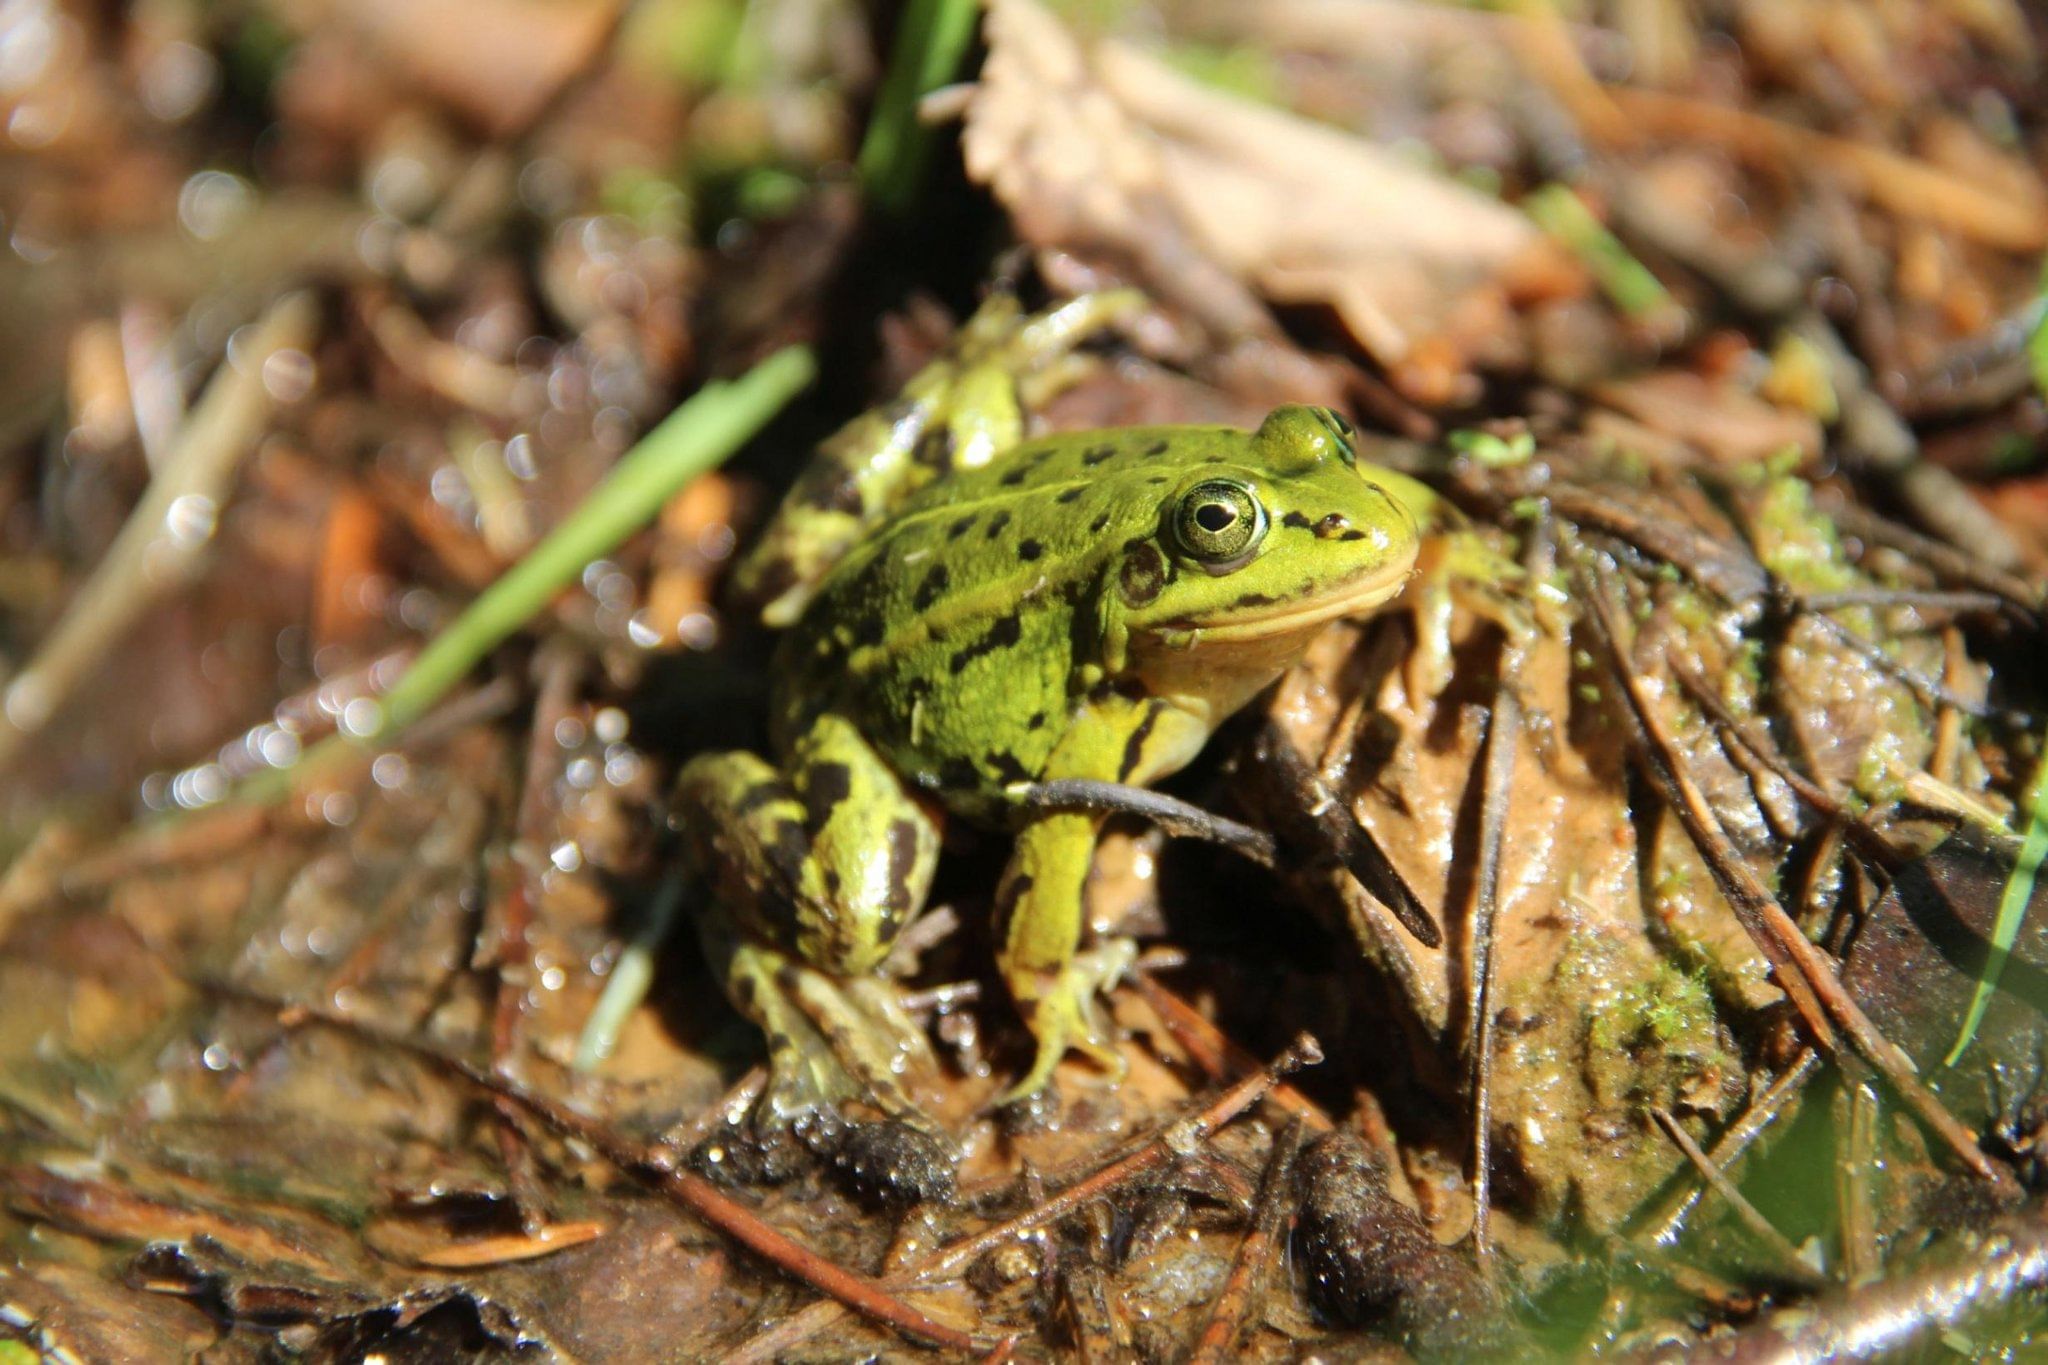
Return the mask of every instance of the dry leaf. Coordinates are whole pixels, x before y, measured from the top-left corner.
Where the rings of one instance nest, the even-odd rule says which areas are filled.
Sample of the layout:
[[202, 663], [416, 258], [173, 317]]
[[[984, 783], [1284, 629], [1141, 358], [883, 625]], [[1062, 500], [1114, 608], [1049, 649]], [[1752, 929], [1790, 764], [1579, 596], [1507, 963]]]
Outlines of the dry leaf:
[[1087, 51], [1034, 0], [992, 0], [988, 21], [990, 56], [968, 110], [963, 142], [969, 174], [987, 183], [1012, 213], [1021, 234], [1040, 246], [1119, 256], [1153, 289], [1227, 335], [1269, 329], [1270, 321], [1256, 296], [1278, 303], [1325, 302], [1382, 364], [1396, 364], [1474, 289], [1495, 288], [1511, 260], [1538, 245], [1538, 235], [1522, 214], [1350, 134], [1201, 86], [1132, 46], [1106, 41]]

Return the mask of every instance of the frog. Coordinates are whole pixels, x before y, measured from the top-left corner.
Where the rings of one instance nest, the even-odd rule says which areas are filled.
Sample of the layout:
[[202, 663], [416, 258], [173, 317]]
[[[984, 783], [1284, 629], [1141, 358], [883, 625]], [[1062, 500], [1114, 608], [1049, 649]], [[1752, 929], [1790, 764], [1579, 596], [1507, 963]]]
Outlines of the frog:
[[1026, 437], [1029, 401], [1072, 381], [1079, 342], [1146, 306], [1127, 291], [1109, 291], [1028, 315], [1004, 295], [994, 297], [894, 403], [858, 419], [820, 448], [737, 575], [781, 634], [770, 683], [770, 757], [744, 750], [698, 754], [678, 774], [673, 803], [691, 871], [710, 894], [702, 932], [733, 1003], [766, 1035], [771, 1063], [766, 1106], [779, 1118], [856, 1103], [916, 1124], [922, 1116], [903, 1079], [933, 1061], [929, 1043], [880, 969], [926, 902], [948, 819], [1011, 833], [1013, 848], [993, 893], [997, 971], [1033, 1039], [1032, 1061], [1001, 1096], [1006, 1103], [1040, 1098], [1069, 1051], [1120, 1077], [1124, 1061], [1103, 999], [1135, 957], [1129, 938], [1086, 939], [1085, 890], [1105, 811], [1037, 806], [1022, 799], [1034, 785], [1073, 779], [1142, 789], [1187, 766], [1220, 725], [1290, 668], [1329, 621], [1371, 613], [1398, 595], [1416, 569], [1428, 490], [1360, 458], [1356, 430], [1331, 407], [1280, 405], [1252, 431], [1225, 425], [1140, 426]]

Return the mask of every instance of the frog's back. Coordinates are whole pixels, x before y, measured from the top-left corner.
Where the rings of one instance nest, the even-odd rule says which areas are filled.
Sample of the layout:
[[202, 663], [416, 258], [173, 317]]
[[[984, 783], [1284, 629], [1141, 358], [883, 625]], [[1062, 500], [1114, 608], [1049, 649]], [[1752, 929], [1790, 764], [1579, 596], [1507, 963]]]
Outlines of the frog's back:
[[1094, 605], [1106, 566], [1116, 561], [1126, 540], [1156, 531], [1162, 498], [1189, 466], [1241, 451], [1245, 434], [1226, 427], [1128, 428], [1029, 442], [987, 468], [953, 473], [926, 487], [883, 523], [829, 575], [784, 646], [776, 712], [786, 734], [800, 733], [809, 719], [825, 709], [845, 712], [908, 781], [973, 814], [1005, 783], [1037, 778], [1072, 709], [1083, 666], [1095, 662], [1099, 639]]

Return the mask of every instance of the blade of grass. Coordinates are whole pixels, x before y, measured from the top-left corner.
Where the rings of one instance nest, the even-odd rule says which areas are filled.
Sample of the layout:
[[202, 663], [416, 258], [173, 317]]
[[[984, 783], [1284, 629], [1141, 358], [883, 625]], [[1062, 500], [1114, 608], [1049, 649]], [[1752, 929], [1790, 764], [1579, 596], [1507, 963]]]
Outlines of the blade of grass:
[[1676, 303], [1660, 281], [1592, 214], [1578, 194], [1562, 184], [1548, 184], [1533, 191], [1520, 202], [1523, 210], [1543, 230], [1579, 257], [1614, 304], [1631, 317], [1641, 319], [1674, 307]]
[[872, 203], [888, 213], [904, 212], [914, 196], [930, 154], [933, 131], [918, 120], [917, 106], [924, 96], [952, 79], [974, 34], [979, 8], [977, 0], [911, 0], [902, 20], [888, 69], [858, 155], [858, 171]]
[[1990, 948], [1956, 1041], [1942, 1064], [1952, 1068], [1967, 1049], [1981, 1023], [2018, 934], [2043, 861], [2048, 858], [2048, 746], [2037, 762], [2023, 802], [2027, 823], [2018, 857], [2004, 888], [1992, 931]]
[[588, 563], [610, 552], [653, 519], [664, 502], [694, 478], [724, 462], [815, 378], [816, 362], [807, 346], [790, 346], [770, 356], [740, 378], [708, 384], [641, 439], [559, 527], [497, 579], [425, 647], [382, 699], [373, 722], [315, 747], [293, 768], [266, 771], [238, 793], [246, 799], [265, 800], [281, 796], [290, 778], [332, 758], [350, 745], [380, 742], [420, 718], [492, 650], [543, 610], [556, 593], [576, 580]]

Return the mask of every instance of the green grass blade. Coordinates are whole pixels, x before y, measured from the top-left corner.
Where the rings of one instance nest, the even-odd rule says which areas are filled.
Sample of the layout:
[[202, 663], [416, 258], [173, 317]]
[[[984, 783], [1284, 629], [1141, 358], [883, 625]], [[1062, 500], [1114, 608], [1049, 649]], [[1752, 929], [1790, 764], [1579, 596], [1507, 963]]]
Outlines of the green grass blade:
[[495, 648], [534, 617], [593, 560], [608, 554], [654, 518], [664, 502], [694, 478], [724, 462], [815, 378], [816, 363], [808, 347], [792, 346], [773, 354], [740, 378], [708, 384], [637, 442], [559, 527], [491, 584], [422, 651], [381, 700], [374, 726], [315, 745], [293, 768], [269, 770], [248, 782], [237, 794], [241, 799], [263, 801], [282, 797], [292, 777], [330, 761], [350, 744], [379, 743], [418, 719]]
[[2018, 857], [2004, 888], [1992, 932], [1990, 950], [1956, 1041], [1942, 1065], [1953, 1067], [1973, 1039], [2000, 978], [2030, 902], [2041, 865], [2048, 856], [2048, 751], [2044, 753], [2034, 769], [2022, 807], [2027, 822]]
[[1531, 192], [1520, 201], [1523, 211], [1544, 231], [1578, 256], [1613, 303], [1629, 316], [1641, 319], [1675, 306], [1675, 301], [1658, 278], [1626, 249], [1625, 245], [1590, 212], [1577, 193], [1562, 184], [1548, 184]]
[[871, 202], [888, 213], [902, 213], [914, 198], [930, 154], [934, 131], [919, 121], [916, 108], [923, 97], [953, 79], [975, 31], [979, 10], [978, 0], [912, 0], [902, 20], [887, 72], [858, 155], [859, 176]]

